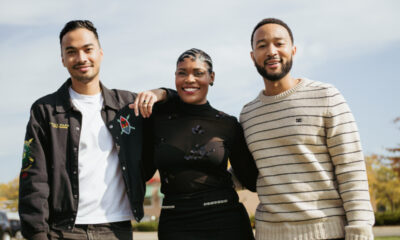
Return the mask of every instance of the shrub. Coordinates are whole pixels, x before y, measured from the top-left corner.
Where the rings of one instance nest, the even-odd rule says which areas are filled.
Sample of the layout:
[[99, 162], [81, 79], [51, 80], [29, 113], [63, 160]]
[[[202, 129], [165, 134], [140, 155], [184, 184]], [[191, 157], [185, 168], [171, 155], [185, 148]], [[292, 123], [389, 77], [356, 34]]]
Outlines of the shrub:
[[157, 231], [158, 229], [158, 221], [147, 221], [149, 222], [145, 222], [135, 223], [133, 225], [133, 230], [136, 231], [144, 231], [142, 232]]
[[375, 226], [394, 225], [400, 225], [400, 211], [396, 211], [398, 212], [385, 212], [381, 213], [379, 212], [375, 213]]
[[251, 226], [254, 230], [255, 226], [255, 216], [253, 215], [249, 217], [250, 219]]

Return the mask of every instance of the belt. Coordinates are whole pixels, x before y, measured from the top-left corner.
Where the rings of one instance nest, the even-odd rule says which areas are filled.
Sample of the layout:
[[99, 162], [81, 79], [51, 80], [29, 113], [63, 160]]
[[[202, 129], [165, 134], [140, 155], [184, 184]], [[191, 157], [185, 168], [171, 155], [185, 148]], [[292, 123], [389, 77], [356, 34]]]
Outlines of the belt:
[[199, 208], [210, 207], [218, 205], [225, 205], [238, 203], [238, 196], [235, 190], [231, 189], [224, 189], [222, 190], [215, 190], [210, 192], [206, 192], [191, 194], [174, 195], [170, 196], [166, 195], [164, 199], [163, 198], [163, 203], [161, 208], [166, 210], [169, 209], [188, 209]]

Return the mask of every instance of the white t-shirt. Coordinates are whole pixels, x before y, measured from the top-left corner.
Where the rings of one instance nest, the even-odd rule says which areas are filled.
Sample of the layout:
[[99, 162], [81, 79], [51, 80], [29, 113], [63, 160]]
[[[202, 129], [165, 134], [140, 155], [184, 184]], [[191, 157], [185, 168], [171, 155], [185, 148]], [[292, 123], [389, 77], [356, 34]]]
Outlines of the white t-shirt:
[[101, 116], [101, 111], [103, 104], [103, 98], [101, 93], [94, 95], [82, 95], [69, 88], [70, 97], [73, 104], [82, 114], [82, 122], [79, 146], [78, 162], [79, 178], [79, 201], [76, 224], [95, 224], [122, 221], [133, 219], [123, 180], [118, 156], [112, 137], [107, 128]]

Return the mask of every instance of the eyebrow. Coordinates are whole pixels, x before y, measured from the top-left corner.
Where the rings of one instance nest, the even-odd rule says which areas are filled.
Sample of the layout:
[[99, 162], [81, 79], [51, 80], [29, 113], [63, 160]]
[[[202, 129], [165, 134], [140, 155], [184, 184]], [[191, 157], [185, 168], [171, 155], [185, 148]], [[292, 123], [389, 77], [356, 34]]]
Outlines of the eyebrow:
[[[76, 49], [78, 48], [72, 46], [68, 46], [64, 49], [67, 50], [73, 49], [71, 50]], [[86, 44], [82, 47], [85, 48], [90, 47], [95, 45], [91, 43], [90, 44]]]
[[[284, 38], [280, 37], [276, 37], [271, 40], [277, 41], [282, 40], [286, 40]], [[261, 42], [266, 42], [265, 38], [261, 39], [256, 42], [256, 45], [260, 43]]]
[[[194, 71], [199, 71], [199, 70], [203, 71], [207, 71], [207, 69], [201, 68], [193, 68]], [[188, 69], [184, 68], [179, 68], [176, 70], [181, 70], [185, 71]]]

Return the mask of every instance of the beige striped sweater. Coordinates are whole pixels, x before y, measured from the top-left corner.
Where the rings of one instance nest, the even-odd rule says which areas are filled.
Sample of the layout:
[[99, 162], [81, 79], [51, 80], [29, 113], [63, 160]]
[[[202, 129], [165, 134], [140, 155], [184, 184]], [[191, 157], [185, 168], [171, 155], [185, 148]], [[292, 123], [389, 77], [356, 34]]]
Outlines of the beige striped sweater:
[[374, 220], [374, 216], [370, 201], [366, 170], [357, 127], [352, 114], [343, 97], [337, 89], [331, 85], [306, 79], [301, 79], [300, 83], [293, 88], [278, 95], [272, 96], [265, 96], [262, 91], [257, 98], [243, 107], [240, 118], [245, 133], [247, 144], [255, 159], [259, 172], [257, 184], [257, 190], [260, 202], [256, 212], [256, 240], [298, 240], [342, 238], [346, 236], [346, 240], [373, 240], [372, 227]]

